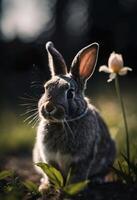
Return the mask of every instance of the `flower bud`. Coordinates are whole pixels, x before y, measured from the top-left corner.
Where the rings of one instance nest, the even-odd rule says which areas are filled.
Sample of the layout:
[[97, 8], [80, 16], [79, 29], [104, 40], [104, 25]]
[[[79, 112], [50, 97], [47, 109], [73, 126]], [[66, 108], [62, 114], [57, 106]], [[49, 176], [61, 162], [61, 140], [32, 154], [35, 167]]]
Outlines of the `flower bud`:
[[112, 72], [116, 73], [120, 73], [119, 72], [123, 66], [124, 62], [123, 64], [123, 59], [121, 54], [117, 54], [115, 52], [111, 53], [111, 54], [108, 61], [108, 66], [111, 71], [112, 69]]

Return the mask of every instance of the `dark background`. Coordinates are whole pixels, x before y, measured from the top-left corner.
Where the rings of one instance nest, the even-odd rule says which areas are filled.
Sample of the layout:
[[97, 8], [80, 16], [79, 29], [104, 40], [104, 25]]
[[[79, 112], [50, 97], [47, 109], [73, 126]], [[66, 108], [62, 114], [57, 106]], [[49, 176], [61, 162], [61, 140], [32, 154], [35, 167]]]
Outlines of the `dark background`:
[[[79, 0], [75, 1], [71, 0], [44, 1], [49, 2], [48, 6], [50, 7], [52, 16], [46, 25], [43, 25], [42, 30], [36, 35], [32, 37], [28, 36], [24, 37], [23, 33], [16, 32], [11, 38], [4, 35], [2, 28], [1, 27], [0, 40], [0, 101], [1, 111], [4, 109], [19, 109], [18, 104], [18, 97], [22, 96], [26, 93], [31, 93], [32, 88], [31, 83], [35, 81], [42, 83], [49, 78], [49, 71], [47, 63], [47, 54], [45, 50], [45, 43], [50, 40], [53, 41], [56, 47], [63, 55], [69, 67], [75, 54], [83, 47], [93, 42], [98, 42], [100, 45], [100, 52], [96, 71], [93, 79], [92, 86], [97, 91], [103, 81], [107, 79], [107, 75], [98, 73], [98, 67], [103, 64], [106, 64], [110, 53], [114, 51], [122, 54], [125, 62], [125, 65], [133, 68], [133, 73], [128, 74], [125, 79], [129, 80], [135, 87], [137, 74], [137, 28], [137, 0]], [[1, 22], [5, 16], [4, 11], [7, 7], [2, 5], [4, 1], [0, 1], [1, 15]], [[23, 15], [22, 14], [18, 21], [21, 27]], [[38, 26], [37, 22], [33, 22], [32, 26]], [[42, 94], [42, 87], [37, 92]], [[10, 1], [6, 0], [6, 5], [10, 4]], [[45, 4], [45, 11], [41, 11], [46, 13], [47, 8]], [[39, 2], [40, 5], [44, 0]], [[16, 14], [16, 9], [14, 11]], [[27, 9], [27, 2], [26, 7]]]

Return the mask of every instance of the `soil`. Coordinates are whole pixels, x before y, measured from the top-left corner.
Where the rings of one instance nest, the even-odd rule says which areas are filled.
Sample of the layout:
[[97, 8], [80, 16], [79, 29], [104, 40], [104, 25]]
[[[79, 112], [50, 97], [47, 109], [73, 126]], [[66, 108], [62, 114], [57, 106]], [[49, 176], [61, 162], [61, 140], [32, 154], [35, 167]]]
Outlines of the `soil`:
[[[107, 183], [98, 185], [92, 185], [90, 184], [88, 188], [74, 197], [68, 198], [66, 199], [73, 200], [137, 200], [137, 184], [127, 185], [120, 182], [109, 182], [111, 183]], [[1, 158], [0, 166], [0, 170], [8, 169], [13, 170], [23, 179], [25, 180], [29, 180], [33, 181], [38, 184], [39, 184], [40, 177], [36, 172], [33, 165], [32, 161], [31, 156], [15, 155], [16, 156], [11, 155], [13, 156], [7, 156], [6, 158], [2, 159]], [[51, 190], [48, 195], [47, 195], [40, 199], [38, 200], [52, 200], [65, 199], [62, 197], [58, 193], [52, 194], [55, 192]]]

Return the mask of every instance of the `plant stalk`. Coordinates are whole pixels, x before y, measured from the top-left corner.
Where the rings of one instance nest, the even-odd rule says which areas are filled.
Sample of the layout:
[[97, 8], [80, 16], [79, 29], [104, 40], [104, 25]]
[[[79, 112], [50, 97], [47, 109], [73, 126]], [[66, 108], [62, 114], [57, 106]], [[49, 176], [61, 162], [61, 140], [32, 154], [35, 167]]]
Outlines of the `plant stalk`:
[[[125, 109], [123, 99], [121, 94], [119, 82], [118, 75], [117, 75], [115, 79], [115, 85], [117, 96], [118, 96], [121, 108], [123, 119], [125, 129], [126, 139], [126, 148], [127, 158], [129, 162], [127, 162], [130, 163], [130, 148], [129, 135], [127, 121]], [[129, 164], [128, 165], [128, 171], [130, 175], [130, 168]]]

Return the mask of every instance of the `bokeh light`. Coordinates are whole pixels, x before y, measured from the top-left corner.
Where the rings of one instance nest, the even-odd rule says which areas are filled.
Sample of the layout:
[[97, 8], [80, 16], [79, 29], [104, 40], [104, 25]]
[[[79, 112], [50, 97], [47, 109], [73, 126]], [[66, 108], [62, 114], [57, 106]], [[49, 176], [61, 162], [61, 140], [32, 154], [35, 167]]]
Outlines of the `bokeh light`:
[[36, 0], [26, 0], [28, 1], [20, 0], [3, 0], [2, 3], [2, 10], [1, 25], [1, 29], [2, 33], [5, 38], [10, 40], [16, 38], [14, 37], [18, 37], [24, 40], [33, 40], [37, 38], [43, 30], [50, 31], [48, 30], [52, 28], [50, 23], [51, 21], [53, 26], [53, 16], [54, 12], [53, 11], [56, 0], [53, 0], [52, 3], [48, 0], [40, 0], [42, 1]]
[[88, 29], [88, 2], [83, 0], [77, 0], [75, 1], [68, 1], [68, 5], [67, 3], [66, 8], [64, 11], [64, 25], [66, 29], [66, 33], [71, 36], [80, 36], [87, 33]]

